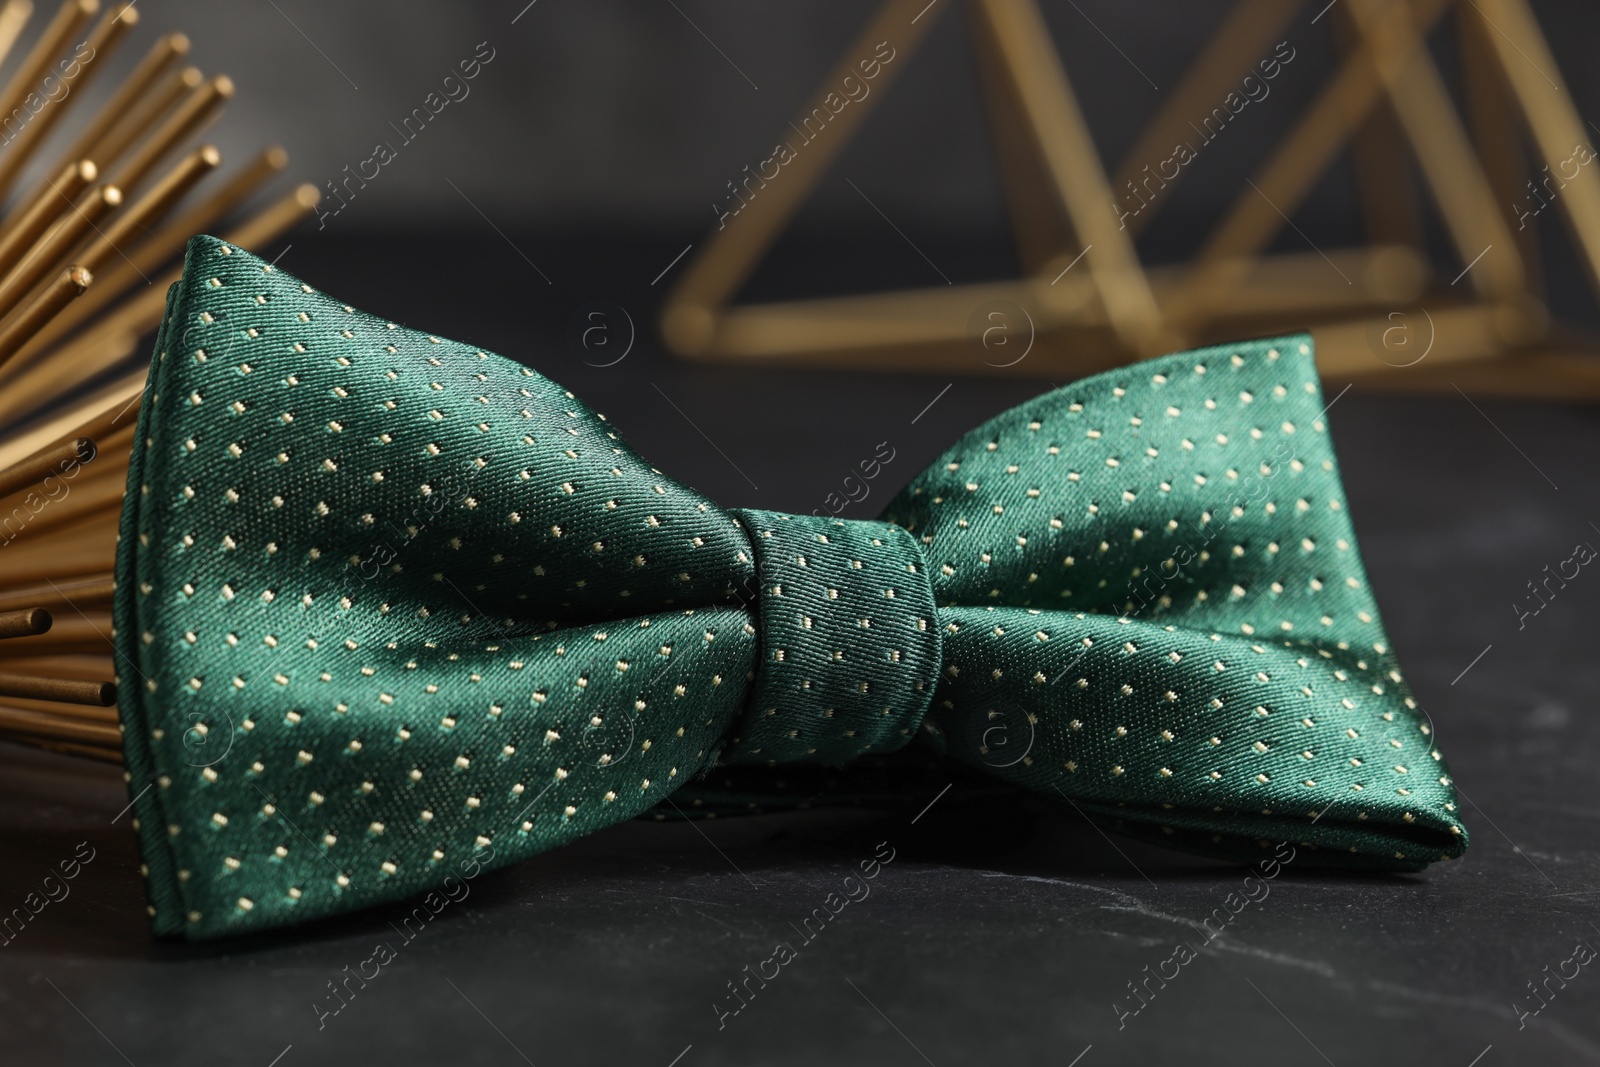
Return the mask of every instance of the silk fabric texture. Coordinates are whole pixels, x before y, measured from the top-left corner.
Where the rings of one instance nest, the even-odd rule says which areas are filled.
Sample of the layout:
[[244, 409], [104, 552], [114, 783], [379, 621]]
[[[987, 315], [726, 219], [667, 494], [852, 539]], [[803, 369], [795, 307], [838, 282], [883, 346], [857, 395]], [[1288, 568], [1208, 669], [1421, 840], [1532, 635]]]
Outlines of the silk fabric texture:
[[1128, 366], [1045, 394], [975, 428], [909, 484], [874, 522], [725, 508], [650, 466], [576, 396], [519, 363], [354, 310], [236, 247], [196, 236], [170, 293], [144, 399], [121, 525], [115, 615], [126, 761], [155, 933], [203, 939], [292, 924], [427, 892], [641, 814], [717, 803], [720, 775], [777, 786], [791, 763], [852, 767], [911, 745], [1012, 791], [1071, 805], [1102, 824], [1222, 858], [1252, 860], [1284, 839], [1300, 843], [1299, 861], [1411, 872], [1465, 850], [1449, 773], [1398, 667], [1362, 566], [1337, 473], [1308, 336], [1208, 348]]

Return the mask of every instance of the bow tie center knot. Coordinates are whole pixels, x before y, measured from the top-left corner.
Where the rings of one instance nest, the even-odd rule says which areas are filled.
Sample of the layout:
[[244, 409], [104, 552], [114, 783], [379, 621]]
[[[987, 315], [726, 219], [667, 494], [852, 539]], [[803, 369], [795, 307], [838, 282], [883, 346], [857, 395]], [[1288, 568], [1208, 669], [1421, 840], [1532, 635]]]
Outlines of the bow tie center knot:
[[909, 743], [930, 704], [941, 665], [941, 637], [928, 569], [916, 540], [900, 526], [876, 521], [846, 520], [735, 508], [755, 553], [756, 573], [746, 593], [757, 618], [760, 648], [752, 694], [723, 751], [723, 762], [842, 762], [863, 754], [893, 751]]

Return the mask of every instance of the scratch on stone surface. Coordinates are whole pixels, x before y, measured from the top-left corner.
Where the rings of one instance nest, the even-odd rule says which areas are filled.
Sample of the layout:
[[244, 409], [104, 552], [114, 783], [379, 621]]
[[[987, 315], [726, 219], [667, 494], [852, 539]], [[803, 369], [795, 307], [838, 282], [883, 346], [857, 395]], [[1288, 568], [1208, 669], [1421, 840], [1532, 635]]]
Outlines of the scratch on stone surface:
[[[1238, 940], [1228, 930], [1224, 930], [1199, 945], [1189, 942], [1201, 954], [1211, 949], [1251, 956], [1283, 965], [1301, 968], [1331, 979], [1338, 975], [1331, 965], [1319, 960], [1304, 959], [1285, 953], [1258, 947]], [[1191, 919], [1154, 910], [1139, 904], [1133, 907], [1117, 906], [1105, 906], [1103, 910], [1121, 911], [1179, 925], [1204, 935], [1209, 931], [1203, 924]]]
[[[1021, 875], [1000, 871], [979, 869], [971, 872], [987, 878], [1039, 883], [1089, 891], [1113, 897], [1116, 903], [1101, 903], [1098, 910], [1123, 912], [1177, 925], [1204, 936], [1206, 929], [1202, 923], [1192, 919], [1158, 910], [1131, 894], [1107, 887], [1035, 875]], [[1333, 966], [1321, 960], [1307, 959], [1241, 942], [1224, 931], [1203, 944], [1195, 946], [1200, 953], [1212, 949], [1253, 957], [1286, 966], [1299, 968], [1329, 979], [1337, 978], [1337, 972]]]
[[1333, 980], [1337, 975], [1336, 969], [1323, 961], [1302, 959], [1282, 952], [1277, 952], [1234, 941], [1220, 935], [1199, 950], [1203, 952], [1209, 948], [1250, 956], [1287, 966], [1301, 968]]
[[1100, 935], [1144, 949], [1160, 947], [1168, 948], [1172, 947], [1172, 942], [1168, 939], [1146, 935], [1138, 935], [1128, 934], [1117, 931], [1100, 931]]
[[[1461, 997], [1414, 988], [1377, 979], [1369, 979], [1368, 986], [1377, 991], [1405, 997], [1426, 1004], [1464, 1009], [1476, 1012], [1485, 1012], [1511, 1022], [1517, 1021], [1517, 1014], [1508, 1001], [1504, 1004], [1476, 997]], [[1528, 1029], [1543, 1028], [1591, 1060], [1600, 1061], [1600, 1047], [1551, 1018], [1540, 1016], [1529, 1019]]]
[[975, 873], [987, 878], [998, 878], [1055, 885], [1090, 891], [1114, 897], [1116, 904], [1099, 904], [1099, 910], [1125, 912], [1184, 926], [1195, 931], [1203, 931], [1201, 924], [1193, 920], [1156, 910], [1134, 895], [1113, 888], [1034, 875], [1018, 875], [1005, 872], [978, 869]]
[[1184, 926], [1194, 931], [1205, 932], [1202, 924], [1191, 919], [1155, 910], [1134, 898], [1129, 898], [1133, 900], [1132, 906], [1104, 905], [1101, 910], [1125, 912]]
[[724, 927], [740, 938], [748, 940], [758, 936], [747, 933], [719, 918], [698, 909], [694, 909], [695, 914]]
[[727, 903], [702, 901], [691, 898], [684, 898], [672, 896], [664, 896], [659, 899], [671, 900], [712, 907], [730, 907]]
[[1380, 979], [1369, 979], [1366, 985], [1373, 990], [1403, 996], [1416, 1001], [1434, 1005], [1456, 1007], [1489, 1013], [1513, 1020], [1516, 1015], [1507, 1005], [1482, 998], [1457, 996], [1427, 990], [1423, 990]]
[[686, 903], [712, 907], [726, 907], [731, 906], [725, 903], [706, 901], [690, 898], [685, 898], [667, 895], [633, 891], [612, 887], [608, 887], [605, 891], [610, 893], [648, 899], [680, 901]]
[[985, 878], [1012, 880], [1060, 886], [1109, 895], [1132, 906], [1128, 910], [1135, 910], [1146, 906], [1138, 898], [1125, 892], [1107, 887], [1035, 875], [1020, 875], [999, 871], [979, 869], [971, 872]]

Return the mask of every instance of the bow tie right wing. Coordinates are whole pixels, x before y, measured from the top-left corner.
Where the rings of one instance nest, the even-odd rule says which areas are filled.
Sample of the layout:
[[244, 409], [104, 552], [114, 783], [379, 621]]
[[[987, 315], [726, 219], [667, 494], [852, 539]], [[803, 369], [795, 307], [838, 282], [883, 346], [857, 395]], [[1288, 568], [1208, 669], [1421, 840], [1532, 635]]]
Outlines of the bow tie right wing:
[[[1209, 348], [1118, 368], [1032, 400], [969, 433], [900, 494], [884, 514], [920, 539], [945, 627], [946, 674], [928, 717], [953, 754], [1005, 778], [1170, 836], [1185, 826], [1195, 848], [1234, 855], [1240, 842], [1271, 837], [1313, 841], [1370, 865], [1412, 868], [1465, 849], [1449, 773], [1394, 657], [1361, 563], [1333, 453], [1308, 335]], [[994, 722], [1009, 723], [1007, 753], [995, 756], [981, 740]], [[1010, 762], [1025, 741], [1033, 746], [1026, 761]]]

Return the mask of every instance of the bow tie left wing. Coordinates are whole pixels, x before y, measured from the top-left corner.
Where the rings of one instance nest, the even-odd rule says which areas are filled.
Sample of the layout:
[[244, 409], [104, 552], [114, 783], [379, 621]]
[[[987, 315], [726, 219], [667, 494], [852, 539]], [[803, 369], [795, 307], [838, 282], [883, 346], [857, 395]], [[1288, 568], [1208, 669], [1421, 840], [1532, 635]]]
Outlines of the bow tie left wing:
[[513, 362], [361, 314], [215, 238], [195, 237], [170, 299], [140, 418], [120, 541], [116, 619], [126, 757], [157, 933], [204, 937], [317, 917], [435, 888], [449, 875], [522, 857], [642, 812], [703, 767], [741, 708], [755, 655], [755, 629], [730, 592], [754, 582], [748, 541], [730, 514], [651, 468], [569, 392]]

